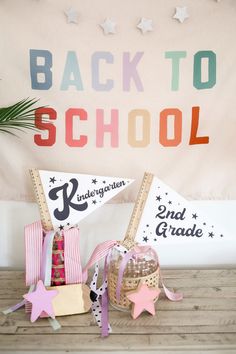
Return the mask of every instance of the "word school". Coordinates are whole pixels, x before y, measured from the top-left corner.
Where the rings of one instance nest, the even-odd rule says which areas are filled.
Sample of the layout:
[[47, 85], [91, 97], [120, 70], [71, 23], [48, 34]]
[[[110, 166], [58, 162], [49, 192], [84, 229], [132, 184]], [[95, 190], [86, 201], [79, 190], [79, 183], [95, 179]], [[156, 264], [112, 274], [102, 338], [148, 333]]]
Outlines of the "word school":
[[[87, 144], [101, 148], [109, 146], [117, 149], [120, 145], [120, 140], [124, 137], [124, 132], [120, 125], [119, 109], [111, 109], [110, 113], [98, 108], [95, 113], [95, 117], [89, 117], [87, 111], [82, 108], [69, 108], [65, 113], [65, 135], [64, 141], [67, 146], [81, 148], [85, 147]], [[126, 123], [127, 125], [127, 142], [130, 147], [137, 148], [144, 148], [149, 146], [151, 141], [151, 132], [156, 130], [156, 141], [165, 147], [176, 147], [182, 144], [183, 136], [183, 125], [182, 112], [177, 108], [166, 108], [160, 112], [160, 115], [152, 118], [149, 111], [145, 109], [134, 109], [129, 112]], [[57, 127], [54, 123], [57, 119], [57, 113], [52, 107], [38, 108], [35, 113], [35, 125], [41, 132], [34, 134], [34, 141], [37, 146], [53, 146], [57, 141]], [[188, 145], [209, 144], [209, 136], [198, 136], [200, 106], [192, 107], [191, 123], [188, 141]], [[91, 119], [94, 123], [94, 129], [91, 136], [83, 133], [86, 129], [86, 125]], [[109, 115], [109, 122], [105, 121], [105, 115]], [[141, 120], [141, 131], [137, 127]], [[110, 143], [105, 142], [106, 135]], [[75, 123], [80, 126], [75, 130]], [[60, 145], [63, 142], [59, 141]]]

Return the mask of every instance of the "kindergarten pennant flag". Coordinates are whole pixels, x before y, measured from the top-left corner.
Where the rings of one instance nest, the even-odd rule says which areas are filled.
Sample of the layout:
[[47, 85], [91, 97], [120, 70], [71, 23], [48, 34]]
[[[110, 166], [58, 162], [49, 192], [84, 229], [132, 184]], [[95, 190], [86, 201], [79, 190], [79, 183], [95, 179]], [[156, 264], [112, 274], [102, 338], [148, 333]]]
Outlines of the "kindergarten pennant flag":
[[37, 199], [39, 206], [43, 225], [46, 230], [53, 229], [57, 231], [69, 228], [73, 226], [78, 226], [78, 223], [93, 211], [101, 206], [121, 191], [130, 185], [133, 181], [132, 179], [82, 174], [78, 174], [40, 170], [31, 170], [31, 174], [33, 181]]

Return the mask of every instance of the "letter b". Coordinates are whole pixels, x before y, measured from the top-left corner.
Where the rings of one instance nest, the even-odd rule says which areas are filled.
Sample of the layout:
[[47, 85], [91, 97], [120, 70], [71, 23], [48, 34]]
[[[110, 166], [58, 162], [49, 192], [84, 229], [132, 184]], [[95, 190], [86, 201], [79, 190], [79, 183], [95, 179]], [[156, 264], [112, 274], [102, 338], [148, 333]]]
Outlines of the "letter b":
[[[41, 90], [48, 90], [52, 85], [52, 74], [51, 70], [52, 66], [52, 55], [50, 51], [46, 50], [40, 50], [30, 49], [30, 65], [31, 85], [32, 89]], [[43, 58], [45, 63], [41, 64], [40, 65], [37, 61], [38, 58]], [[43, 81], [39, 81], [38, 73], [39, 75], [40, 73], [44, 75], [44, 79]]]

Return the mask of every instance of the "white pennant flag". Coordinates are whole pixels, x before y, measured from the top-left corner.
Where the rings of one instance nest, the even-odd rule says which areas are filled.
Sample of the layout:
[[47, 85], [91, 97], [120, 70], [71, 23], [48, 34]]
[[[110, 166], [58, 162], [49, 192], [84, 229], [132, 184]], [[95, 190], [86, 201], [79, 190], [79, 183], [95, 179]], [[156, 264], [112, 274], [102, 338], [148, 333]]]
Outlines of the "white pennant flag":
[[211, 239], [220, 239], [224, 237], [224, 233], [222, 233], [214, 223], [208, 219], [207, 215], [201, 215], [201, 211], [194, 208], [192, 206], [189, 202], [159, 179], [157, 177], [153, 177], [145, 205], [137, 230], [135, 240], [140, 243], [147, 244], [157, 245], [159, 241], [165, 239], [169, 241], [171, 240], [196, 239], [206, 238]]
[[54, 228], [53, 229], [57, 231], [69, 228], [73, 226], [78, 226], [78, 223], [93, 211], [101, 206], [120, 192], [131, 184], [134, 180], [130, 179], [112, 177], [69, 173], [40, 170], [31, 170], [31, 174], [34, 184], [41, 213], [42, 222], [46, 230]]

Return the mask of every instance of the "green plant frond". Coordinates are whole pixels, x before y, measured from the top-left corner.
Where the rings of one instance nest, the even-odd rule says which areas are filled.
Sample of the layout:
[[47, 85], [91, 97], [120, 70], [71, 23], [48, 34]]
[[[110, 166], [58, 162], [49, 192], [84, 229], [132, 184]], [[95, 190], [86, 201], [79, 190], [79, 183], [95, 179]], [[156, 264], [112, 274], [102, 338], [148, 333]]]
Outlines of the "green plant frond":
[[27, 99], [20, 101], [15, 104], [11, 106], [2, 108], [0, 111], [0, 120], [6, 120], [13, 119], [16, 117], [17, 117], [23, 113], [24, 114], [29, 113], [35, 111], [36, 108], [32, 108], [32, 106], [39, 100], [33, 99]]
[[[10, 128], [11, 130], [7, 129], [0, 129], [0, 132], [8, 134], [13, 136], [18, 137], [17, 134], [16, 134], [12, 131], [13, 128], [12, 127]], [[25, 132], [21, 129], [14, 129], [21, 132]]]
[[15, 131], [17, 131], [21, 132], [26, 133], [25, 129], [26, 130], [38, 131], [38, 129], [33, 126], [33, 127], [22, 126], [20, 127], [16, 126], [12, 126], [8, 127], [10, 126], [6, 127], [0, 128], [0, 132], [1, 132], [9, 134], [16, 136], [18, 136], [13, 132]]
[[7, 129], [13, 127], [27, 128], [28, 127], [37, 129], [34, 124], [29, 123], [25, 123], [21, 122], [23, 123], [19, 123], [5, 124], [1, 125], [2, 130], [3, 129]]
[[9, 124], [8, 123], [10, 124], [11, 121], [34, 121], [35, 119], [35, 117], [31, 115], [32, 116], [21, 116], [14, 119], [4, 121], [1, 123], [5, 123]]
[[[35, 116], [34, 112], [27, 114], [23, 114], [18, 116], [13, 119], [12, 117], [11, 120], [35, 120]], [[48, 121], [48, 118], [41, 117], [40, 119], [43, 121]], [[10, 119], [8, 120], [4, 120], [4, 122], [7, 121], [7, 123]]]
[[[45, 106], [35, 107], [35, 105], [38, 101], [38, 99], [32, 98], [34, 99], [26, 98], [8, 107], [4, 107], [0, 108], [0, 132], [7, 133], [16, 136], [11, 130], [13, 129], [15, 130], [24, 131], [25, 129], [36, 130], [37, 132], [38, 128], [35, 125], [35, 110], [41, 108], [45, 108]], [[43, 123], [49, 120], [46, 118], [42, 118]]]
[[0, 127], [0, 132], [1, 132], [15, 136], [16, 136], [14, 133], [6, 129], [1, 129]]
[[1, 123], [0, 128], [5, 129], [7, 129], [13, 127], [28, 128], [26, 127], [37, 129], [35, 130], [39, 130], [36, 128], [34, 123], [26, 122], [17, 122], [15, 121], [10, 123], [6, 122], [4, 123], [6, 124], [2, 124]]
[[21, 106], [23, 101], [20, 101], [15, 104], [11, 106], [7, 107], [0, 108], [0, 119], [3, 120], [7, 119], [10, 115], [10, 117], [14, 117], [15, 111], [19, 110], [19, 109]]

